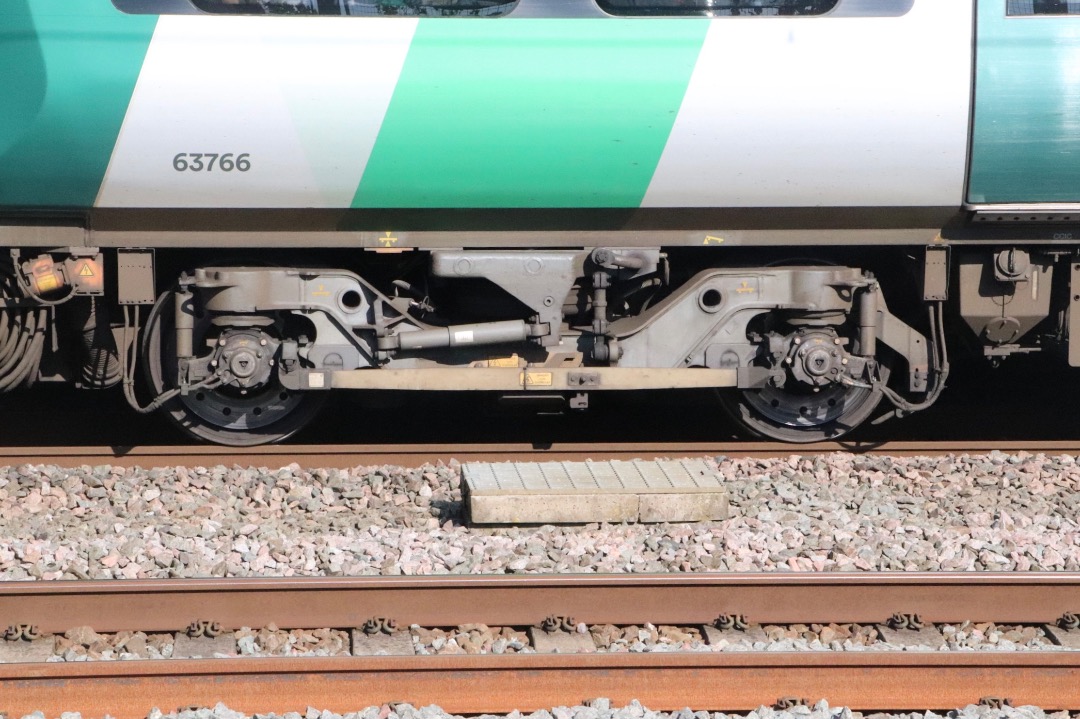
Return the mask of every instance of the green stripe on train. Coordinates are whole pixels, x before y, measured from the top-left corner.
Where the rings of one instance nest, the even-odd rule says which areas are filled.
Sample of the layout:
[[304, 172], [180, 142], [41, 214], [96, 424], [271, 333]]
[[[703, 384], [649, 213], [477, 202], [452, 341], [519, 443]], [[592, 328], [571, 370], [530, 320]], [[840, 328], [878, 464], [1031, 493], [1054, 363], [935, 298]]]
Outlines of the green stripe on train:
[[974, 203], [1080, 202], [1080, 16], [1006, 17], [1004, 0], [980, 0], [978, 7], [977, 62], [974, 127], [968, 201]]
[[156, 17], [123, 15], [107, 0], [0, 0], [0, 68], [0, 97], [5, 98], [0, 110], [0, 206], [91, 207], [101, 184], [156, 23]]
[[352, 204], [359, 207], [636, 207], [642, 201], [678, 112], [709, 25], [708, 20], [527, 20], [423, 19], [419, 25], [368, 164]]

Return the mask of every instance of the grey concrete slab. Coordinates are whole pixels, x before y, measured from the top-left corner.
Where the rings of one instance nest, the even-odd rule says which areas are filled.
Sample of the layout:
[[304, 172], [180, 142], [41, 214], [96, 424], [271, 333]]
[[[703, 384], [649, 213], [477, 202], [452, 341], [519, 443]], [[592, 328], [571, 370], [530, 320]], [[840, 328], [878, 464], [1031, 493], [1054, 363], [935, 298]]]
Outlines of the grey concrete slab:
[[8, 641], [0, 639], [0, 663], [44, 662], [54, 654], [54, 640], [51, 636], [30, 641], [19, 640], [15, 641]]
[[726, 492], [687, 492], [685, 493], [659, 493], [639, 495], [638, 521], [645, 523], [672, 522], [695, 522], [725, 519], [730, 516], [729, 498]]
[[1043, 625], [1044, 631], [1053, 641], [1062, 646], [1071, 649], [1080, 650], [1080, 630], [1069, 630], [1063, 629], [1055, 625]]
[[761, 625], [748, 625], [746, 630], [731, 629], [722, 630], [710, 625], [704, 625], [701, 632], [709, 645], [718, 645], [724, 643], [752, 642], [750, 643], [767, 642], [768, 638]]
[[355, 628], [350, 631], [351, 643], [351, 653], [355, 656], [400, 655], [415, 655], [415, 650], [411, 633], [407, 630], [399, 630], [390, 634], [382, 633], [372, 635], [366, 634], [361, 628]]
[[236, 656], [238, 652], [234, 634], [230, 631], [214, 638], [204, 637], [192, 638], [183, 633], [177, 633], [173, 647], [172, 659], [212, 658], [219, 656]]
[[941, 632], [936, 626], [930, 625], [918, 630], [904, 629], [893, 629], [884, 624], [875, 626], [884, 641], [897, 646], [908, 647], [926, 646], [936, 650], [945, 643], [944, 637]]
[[728, 496], [720, 475], [703, 460], [683, 460], [579, 462], [466, 463], [463, 468], [466, 500], [471, 520], [474, 524], [567, 524], [598, 522], [680, 522], [726, 519], [730, 513]]
[[470, 496], [468, 509], [470, 522], [474, 524], [584, 524], [592, 522], [636, 522], [639, 514], [639, 501], [637, 495], [604, 495], [582, 496], [571, 494], [556, 495], [503, 493], [499, 495]]
[[539, 653], [588, 653], [596, 651], [596, 646], [590, 634], [586, 633], [557, 631], [549, 633], [537, 627], [529, 627], [529, 634], [533, 648]]

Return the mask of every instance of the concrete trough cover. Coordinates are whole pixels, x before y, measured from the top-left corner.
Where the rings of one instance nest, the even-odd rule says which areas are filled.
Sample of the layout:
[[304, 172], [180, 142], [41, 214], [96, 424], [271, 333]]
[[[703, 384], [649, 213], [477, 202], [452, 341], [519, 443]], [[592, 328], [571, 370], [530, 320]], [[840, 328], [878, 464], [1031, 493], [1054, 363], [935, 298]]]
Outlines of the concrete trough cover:
[[571, 524], [597, 522], [687, 522], [726, 519], [729, 514], [728, 495], [717, 472], [701, 459], [580, 462], [465, 463], [463, 467], [465, 497], [471, 521], [475, 524]]

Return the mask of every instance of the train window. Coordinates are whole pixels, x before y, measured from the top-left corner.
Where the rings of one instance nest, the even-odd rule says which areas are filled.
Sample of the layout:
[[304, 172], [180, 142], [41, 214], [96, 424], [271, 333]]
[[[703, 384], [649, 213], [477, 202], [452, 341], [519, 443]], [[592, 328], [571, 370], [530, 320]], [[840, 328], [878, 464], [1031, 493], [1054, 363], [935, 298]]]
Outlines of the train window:
[[508, 14], [516, 5], [518, 0], [113, 0], [114, 5], [122, 11], [137, 14], [177, 14], [200, 13], [244, 15], [333, 16], [423, 16], [446, 17], [494, 17]]
[[514, 8], [516, 3], [503, 0], [191, 0], [195, 6], [206, 12], [218, 14], [292, 15], [383, 16], [488, 17], [504, 15]]
[[825, 14], [834, 9], [840, 0], [597, 0], [600, 7], [609, 14], [624, 16], [705, 16], [709, 17], [732, 16], [808, 16]]
[[1056, 15], [1080, 15], [1080, 0], [1007, 0], [1007, 16]]

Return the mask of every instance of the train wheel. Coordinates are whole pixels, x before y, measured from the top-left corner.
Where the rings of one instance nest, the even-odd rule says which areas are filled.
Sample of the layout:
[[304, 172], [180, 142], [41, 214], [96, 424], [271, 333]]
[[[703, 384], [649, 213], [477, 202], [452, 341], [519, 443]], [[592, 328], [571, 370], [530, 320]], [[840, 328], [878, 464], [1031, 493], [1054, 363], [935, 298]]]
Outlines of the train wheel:
[[[251, 446], [280, 441], [296, 433], [312, 420], [326, 399], [326, 393], [293, 392], [281, 386], [271, 370], [262, 377], [254, 374], [249, 387], [226, 385], [193, 391], [176, 397], [165, 404], [162, 410], [183, 430], [197, 439], [230, 446]], [[142, 362], [147, 380], [156, 395], [173, 388], [177, 374], [174, 323], [174, 292], [166, 292], [157, 300], [147, 325], [141, 350]], [[218, 332], [217, 341], [228, 351], [233, 342], [239, 347], [266, 341], [273, 347], [276, 340], [268, 327], [255, 324], [222, 330], [198, 321], [196, 328], [196, 346], [204, 345], [211, 332]], [[237, 362], [247, 363], [249, 356], [234, 353]]]
[[870, 417], [882, 398], [881, 392], [874, 389], [833, 385], [816, 392], [770, 387], [758, 390], [745, 390], [737, 392], [720, 392], [721, 400], [729, 414], [745, 429], [756, 436], [796, 443], [805, 443], [837, 439], [854, 429]]
[[880, 387], [887, 381], [889, 374], [888, 364], [859, 356], [857, 339], [844, 340], [832, 326], [803, 324], [784, 334], [771, 332], [769, 346], [773, 351], [763, 360], [772, 372], [770, 382], [762, 388], [720, 393], [721, 400], [730, 415], [751, 434], [787, 442], [803, 443], [836, 439], [850, 432], [870, 417], [883, 397]]

